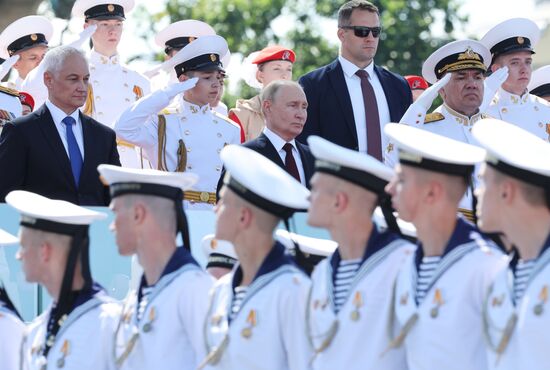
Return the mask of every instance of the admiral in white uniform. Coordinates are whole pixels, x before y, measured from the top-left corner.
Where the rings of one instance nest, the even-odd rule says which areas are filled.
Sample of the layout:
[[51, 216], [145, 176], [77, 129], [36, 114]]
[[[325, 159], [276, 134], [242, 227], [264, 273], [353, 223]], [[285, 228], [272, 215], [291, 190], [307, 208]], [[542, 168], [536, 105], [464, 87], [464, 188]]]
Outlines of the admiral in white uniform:
[[[459, 141], [475, 145], [475, 141], [470, 133], [474, 124], [481, 119], [487, 117], [480, 109], [484, 92], [484, 74], [491, 63], [491, 56], [488, 49], [479, 42], [472, 40], [460, 40], [446, 44], [430, 55], [423, 65], [422, 75], [433, 86], [427, 90], [410, 106], [400, 122]], [[468, 219], [473, 220], [473, 196], [470, 188], [459, 205], [460, 210]], [[393, 142], [389, 141], [386, 151], [386, 161], [388, 165], [394, 166], [397, 160], [397, 151]], [[439, 92], [443, 100], [443, 104], [435, 109], [433, 113], [426, 114]], [[477, 181], [473, 178], [471, 183], [475, 185]]]
[[21, 116], [22, 114], [22, 107], [18, 92], [14, 90], [1, 86], [0, 87], [0, 134], [2, 131], [2, 129], [5, 124]]
[[509, 264], [499, 272], [492, 285], [484, 305], [484, 327], [487, 337], [490, 369], [523, 369], [542, 370], [548, 367], [549, 359], [550, 336], [547, 330], [550, 324], [549, 290], [550, 286], [550, 160], [550, 144], [541, 141], [535, 136], [511, 124], [494, 119], [481, 121], [473, 130], [473, 134], [487, 151], [486, 163], [482, 172], [484, 186], [480, 188], [478, 208], [480, 228], [487, 232], [501, 232], [517, 249], [510, 253]]
[[418, 243], [417, 251], [408, 257], [396, 280], [394, 295], [395, 319], [390, 327], [398, 327], [401, 332], [390, 341], [389, 350], [405, 346], [408, 370], [465, 370], [483, 370], [487, 368], [481, 312], [486, 291], [496, 272], [506, 261], [492, 242], [484, 237], [475, 226], [457, 215], [458, 204], [467, 187], [467, 182], [473, 171], [475, 163], [483, 161], [484, 151], [480, 148], [409, 126], [400, 124], [387, 124], [384, 131], [398, 146], [400, 163], [396, 168], [397, 175], [387, 188], [392, 196], [392, 202], [402, 219], [412, 222], [417, 229]]
[[120, 311], [120, 305], [107, 295], [101, 287], [93, 281], [90, 272], [88, 246], [88, 228], [92, 221], [105, 218], [106, 214], [89, 210], [65, 201], [53, 200], [25, 191], [12, 191], [6, 197], [6, 202], [21, 214], [20, 249], [18, 254], [27, 281], [41, 283], [53, 299], [52, 305], [29, 324], [21, 350], [22, 368], [26, 370], [62, 369], [113, 369], [112, 352], [113, 334]]
[[[415, 249], [412, 244], [399, 237], [399, 229], [388, 202], [389, 198], [384, 189], [393, 176], [392, 170], [371, 156], [341, 147], [319, 137], [313, 136], [308, 138], [308, 144], [316, 160], [315, 174], [312, 179], [311, 202], [308, 213], [308, 222], [311, 226], [326, 228], [339, 246], [332, 255], [318, 264], [312, 275], [312, 288], [309, 296], [307, 312], [308, 337], [315, 351], [312, 361], [312, 369], [371, 369], [400, 370], [406, 368], [405, 349], [401, 349], [382, 355], [387, 345], [387, 324], [391, 317], [392, 289], [395, 278], [404, 260]], [[384, 229], [372, 221], [374, 208], [381, 203], [389, 227]]]
[[[257, 152], [241, 146], [232, 145], [223, 149], [221, 155], [227, 172], [216, 209], [216, 238], [229, 241], [234, 245], [239, 261], [236, 268], [217, 282], [211, 294], [211, 301], [205, 323], [205, 343], [209, 353], [199, 368], [217, 369], [294, 370], [307, 369], [311, 351], [305, 335], [305, 318], [306, 296], [311, 284], [308, 277], [298, 268], [281, 243], [274, 241], [273, 233], [280, 220], [286, 221], [297, 210], [307, 208], [309, 191], [277, 165]], [[248, 166], [242, 165], [244, 160]]]
[[[123, 113], [115, 124], [115, 131], [120, 138], [135, 145], [142, 147], [154, 168], [166, 171], [191, 172], [198, 174], [199, 178], [193, 190], [185, 192], [186, 206], [190, 209], [211, 209], [216, 202], [216, 188], [222, 169], [220, 153], [225, 145], [240, 143], [240, 131], [237, 125], [228, 119], [212, 111], [209, 104], [216, 99], [223, 69], [219, 57], [227, 53], [227, 43], [221, 36], [201, 36], [180, 50], [176, 55], [165, 63], [174, 68], [181, 82], [169, 86], [153, 93], [137, 102]], [[176, 95], [184, 93], [183, 111], [178, 114], [158, 114]]]
[[[0, 283], [0, 369], [5, 370], [20, 369], [20, 349], [23, 338], [25, 327], [19, 314], [13, 304], [1, 282]], [[0, 229], [0, 247], [16, 244], [18, 243], [18, 238]]]
[[[165, 370], [196, 369], [198, 363], [205, 355], [204, 341], [202, 329], [208, 303], [208, 292], [214, 280], [201, 269], [191, 255], [187, 222], [182, 206], [183, 192], [191, 187], [197, 179], [196, 175], [185, 173], [171, 173], [152, 170], [127, 169], [110, 165], [99, 165], [98, 171], [109, 185], [112, 199], [111, 207], [115, 214], [114, 226], [119, 253], [124, 256], [135, 254], [144, 271], [137, 291], [131, 290], [124, 301], [123, 309], [115, 334], [115, 343], [110, 352], [115, 354], [116, 368], [133, 370], [161, 368]], [[180, 232], [184, 246], [176, 247], [176, 237]]]
[[[17, 76], [15, 80], [8, 82], [7, 87], [20, 91], [23, 82], [29, 73], [39, 65], [48, 49], [48, 42], [51, 38], [53, 33], [53, 25], [48, 19], [42, 16], [32, 15], [23, 17], [13, 22], [5, 28], [0, 35], [0, 57], [13, 63], [11, 67], [17, 71]], [[20, 58], [14, 62], [11, 58], [16, 55]]]
[[532, 70], [532, 55], [535, 47], [540, 38], [540, 29], [532, 20], [521, 18], [514, 18], [503, 22], [494, 27], [485, 34], [481, 41], [492, 53], [492, 63], [491, 70], [494, 72], [503, 67], [508, 67], [509, 75], [507, 79], [498, 90], [486, 112], [492, 117], [515, 124], [537, 136], [545, 141], [550, 141], [550, 103], [539, 97], [529, 93], [527, 88], [531, 78]]
[[[140, 98], [150, 93], [150, 83], [148, 79], [137, 72], [122, 64], [117, 49], [122, 35], [125, 13], [130, 12], [134, 5], [134, 0], [117, 0], [113, 1], [97, 0], [76, 0], [72, 12], [73, 17], [83, 17], [85, 21], [84, 28], [97, 24], [97, 29], [92, 37], [93, 46], [88, 58], [90, 72], [88, 97], [83, 109], [84, 113], [113, 129], [116, 120], [124, 110], [128, 108]], [[140, 151], [131, 144], [122, 140], [118, 140], [118, 149], [121, 163], [123, 167], [139, 168], [148, 167], [140, 155]]]

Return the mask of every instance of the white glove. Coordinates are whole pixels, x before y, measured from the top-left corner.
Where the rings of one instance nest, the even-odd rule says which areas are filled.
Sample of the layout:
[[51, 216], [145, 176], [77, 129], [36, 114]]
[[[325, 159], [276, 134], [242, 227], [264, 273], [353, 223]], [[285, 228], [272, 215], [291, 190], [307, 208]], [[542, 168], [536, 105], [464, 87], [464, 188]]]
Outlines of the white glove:
[[19, 60], [20, 56], [18, 55], [13, 55], [4, 61], [0, 66], [0, 80], [4, 78], [10, 71], [14, 64]]
[[168, 96], [171, 99], [179, 94], [191, 89], [196, 85], [199, 79], [195, 77], [182, 82], [174, 83], [169, 85], [162, 89]]
[[424, 91], [412, 105], [420, 105], [426, 112], [430, 108], [433, 102], [436, 98], [440, 90], [448, 83], [451, 78], [451, 73], [446, 73], [445, 76]]
[[484, 80], [484, 88], [483, 99], [479, 109], [483, 113], [489, 106], [497, 91], [501, 86], [507, 79], [509, 75], [509, 71], [507, 65], [497, 70]]
[[84, 43], [88, 41], [95, 32], [97, 28], [97, 24], [93, 24], [86, 28], [79, 34], [79, 38], [76, 40], [66, 45], [74, 48], [79, 49], [83, 46]]

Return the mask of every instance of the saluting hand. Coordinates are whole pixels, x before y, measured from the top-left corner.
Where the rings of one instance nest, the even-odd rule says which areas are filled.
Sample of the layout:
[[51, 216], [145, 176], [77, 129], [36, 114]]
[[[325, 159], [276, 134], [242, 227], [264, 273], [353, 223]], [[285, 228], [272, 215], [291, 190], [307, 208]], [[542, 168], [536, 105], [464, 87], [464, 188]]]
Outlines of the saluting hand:
[[3, 61], [5, 62], [0, 65], [0, 80], [4, 78], [9, 72], [15, 63], [19, 60], [20, 56], [18, 55], [14, 55]]
[[196, 85], [199, 79], [195, 77], [182, 82], [180, 82], [169, 85], [167, 87], [163, 88], [163, 90], [170, 98], [174, 97], [179, 94], [191, 89]]
[[490, 104], [496, 93], [496, 92], [507, 79], [509, 75], [509, 71], [507, 65], [497, 70], [484, 80], [484, 89], [483, 100], [480, 107], [480, 112], [484, 112]]
[[437, 96], [440, 90], [448, 83], [451, 78], [451, 73], [446, 73], [445, 76], [431, 86], [423, 92], [413, 104], [413, 105], [417, 104], [422, 106], [426, 111], [430, 108], [433, 102]]
[[81, 48], [84, 43], [88, 41], [95, 32], [97, 28], [97, 24], [93, 24], [86, 28], [79, 34], [79, 38], [76, 40], [66, 45], [78, 49]]

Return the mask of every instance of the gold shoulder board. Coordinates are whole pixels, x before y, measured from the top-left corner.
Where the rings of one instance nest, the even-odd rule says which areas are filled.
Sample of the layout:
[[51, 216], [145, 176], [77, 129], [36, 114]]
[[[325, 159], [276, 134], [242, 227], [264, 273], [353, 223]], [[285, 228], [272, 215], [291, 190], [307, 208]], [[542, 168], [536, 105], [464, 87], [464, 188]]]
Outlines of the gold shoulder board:
[[442, 113], [436, 112], [432, 112], [434, 113], [430, 113], [425, 116], [425, 120], [424, 122], [425, 124], [434, 122], [442, 120], [445, 118]]

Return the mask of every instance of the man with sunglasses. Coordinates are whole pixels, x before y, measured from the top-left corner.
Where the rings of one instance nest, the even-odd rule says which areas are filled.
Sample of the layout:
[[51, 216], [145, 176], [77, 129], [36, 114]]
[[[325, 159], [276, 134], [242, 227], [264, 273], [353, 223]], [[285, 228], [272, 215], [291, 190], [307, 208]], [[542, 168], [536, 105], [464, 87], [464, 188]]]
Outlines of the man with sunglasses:
[[405, 79], [374, 64], [374, 59], [377, 49], [381, 30], [378, 8], [367, 0], [353, 0], [346, 3], [339, 9], [337, 34], [341, 44], [339, 57], [330, 64], [302, 76], [299, 81], [304, 88], [309, 105], [307, 121], [299, 140], [304, 140], [311, 135], [317, 135], [343, 147], [367, 153], [382, 161], [382, 149], [386, 144], [385, 136], [381, 134], [386, 123], [390, 122], [398, 122], [412, 101], [412, 94]]

